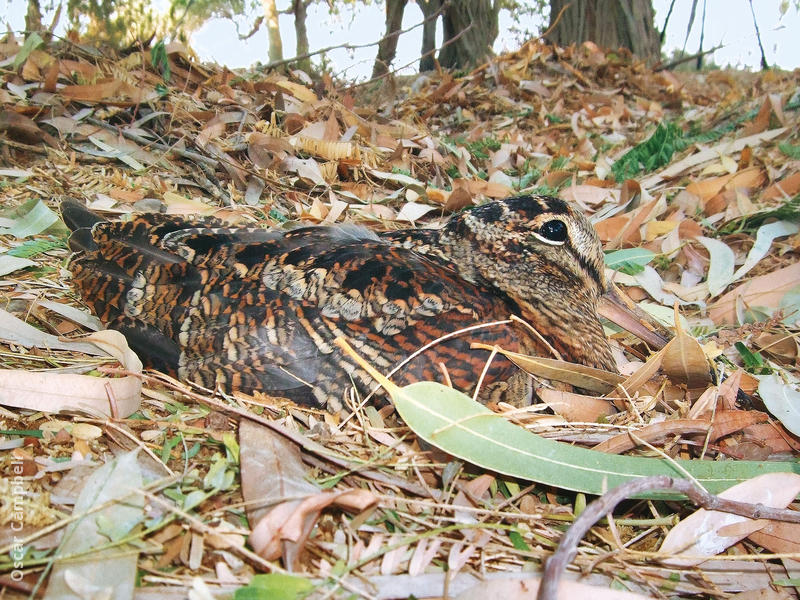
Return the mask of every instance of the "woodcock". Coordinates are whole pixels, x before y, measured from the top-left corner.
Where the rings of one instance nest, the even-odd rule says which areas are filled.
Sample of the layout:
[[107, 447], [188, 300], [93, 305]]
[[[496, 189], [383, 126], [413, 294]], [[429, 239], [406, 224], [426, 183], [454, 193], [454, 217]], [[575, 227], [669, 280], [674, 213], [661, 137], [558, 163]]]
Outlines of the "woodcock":
[[[540, 196], [522, 196], [484, 204], [456, 214], [440, 229], [413, 229], [377, 234], [356, 226], [308, 227], [285, 231], [230, 227], [215, 218], [192, 220], [161, 214], [143, 214], [122, 222], [105, 221], [74, 200], [62, 203], [63, 218], [73, 232], [69, 245], [77, 253], [71, 262], [74, 285], [85, 302], [108, 327], [121, 331], [146, 365], [211, 389], [258, 391], [339, 410], [353, 384], [362, 394], [375, 387], [375, 382], [332, 343], [339, 335], [382, 372], [388, 372], [407, 360], [392, 378], [402, 384], [420, 380], [450, 381], [454, 387], [472, 393], [491, 353], [470, 348], [472, 343], [496, 344], [508, 350], [552, 357], [554, 348], [565, 360], [614, 371], [616, 366], [595, 309], [605, 286], [603, 254], [597, 236], [586, 218], [562, 200]], [[519, 405], [530, 396], [529, 378], [503, 356], [492, 358], [479, 389], [480, 400], [504, 400]], [[547, 344], [522, 325], [508, 323], [456, 333], [477, 324], [506, 320], [514, 313], [531, 325]]]

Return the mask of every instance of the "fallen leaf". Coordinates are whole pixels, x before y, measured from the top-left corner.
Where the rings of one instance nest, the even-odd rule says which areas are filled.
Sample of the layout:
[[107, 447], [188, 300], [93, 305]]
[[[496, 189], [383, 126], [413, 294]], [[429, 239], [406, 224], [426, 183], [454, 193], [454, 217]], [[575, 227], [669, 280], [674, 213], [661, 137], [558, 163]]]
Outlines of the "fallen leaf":
[[772, 308], [778, 308], [783, 297], [793, 288], [797, 287], [800, 280], [800, 263], [796, 263], [767, 274], [756, 277], [738, 286], [720, 297], [709, 308], [709, 315], [716, 325], [737, 323], [736, 304], [739, 299], [749, 306]]
[[[135, 492], [143, 487], [141, 471], [137, 462], [137, 450], [112, 459], [96, 470], [87, 478], [74, 507], [74, 515], [92, 515], [78, 519], [67, 526], [63, 540], [56, 552], [45, 598], [54, 600], [64, 598], [133, 598], [136, 581], [139, 548], [129, 543], [103, 549], [108, 543], [122, 540], [144, 517], [144, 497]], [[67, 559], [58, 558], [74, 554], [80, 556]]]
[[[763, 528], [770, 522], [766, 520], [755, 520], [729, 513], [699, 509], [670, 530], [658, 551], [663, 555], [662, 563], [677, 566], [692, 566], [703, 562], [705, 558], [718, 554], [750, 534]], [[772, 508], [786, 508], [800, 492], [800, 475], [791, 473], [771, 473], [758, 476], [734, 486], [720, 493], [719, 496], [725, 499], [755, 504], [760, 503]]]
[[796, 435], [800, 435], [800, 394], [795, 385], [783, 382], [776, 374], [759, 376], [760, 382], [758, 389], [759, 394], [770, 413], [781, 421], [784, 427]]
[[[536, 597], [541, 581], [537, 576], [521, 580], [505, 580], [485, 581], [463, 592], [454, 598], [458, 600], [485, 600], [489, 598], [501, 598], [505, 600], [530, 600]], [[594, 600], [642, 600], [649, 597], [623, 590], [591, 585], [567, 580], [562, 580], [559, 585], [557, 600], [572, 600], [580, 598], [590, 598]]]
[[584, 395], [571, 392], [555, 390], [542, 387], [536, 392], [542, 402], [546, 404], [549, 408], [569, 422], [598, 422], [618, 411], [608, 399]]
[[688, 335], [681, 326], [676, 305], [675, 310], [676, 334], [663, 350], [662, 369], [673, 383], [684, 384], [690, 390], [704, 388], [711, 381], [710, 367], [702, 347], [696, 339]]
[[[53, 413], [77, 411], [94, 416], [125, 418], [138, 410], [141, 400], [141, 379], [133, 374], [120, 378], [107, 378], [67, 373], [57, 373], [44, 371], [0, 370], [0, 405]], [[82, 344], [90, 342], [99, 348], [102, 353], [111, 355], [121, 362], [125, 369], [136, 374], [141, 373], [142, 364], [128, 346], [124, 336], [117, 331], [106, 330], [94, 333], [82, 339]]]

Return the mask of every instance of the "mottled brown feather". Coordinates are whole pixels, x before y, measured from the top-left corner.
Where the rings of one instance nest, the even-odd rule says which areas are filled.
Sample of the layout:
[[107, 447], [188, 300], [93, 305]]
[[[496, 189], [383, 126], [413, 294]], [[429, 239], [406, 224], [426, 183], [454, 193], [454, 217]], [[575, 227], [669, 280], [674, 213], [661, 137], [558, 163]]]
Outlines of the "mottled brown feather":
[[[102, 221], [73, 200], [61, 205], [65, 220], [75, 231], [71, 243], [78, 252], [71, 262], [74, 285], [94, 313], [111, 328], [120, 329], [147, 365], [206, 387], [249, 392], [256, 390], [338, 409], [353, 383], [363, 392], [375, 388], [373, 380], [332, 344], [340, 335], [381, 371], [390, 371], [417, 350], [443, 336], [475, 324], [503, 320], [516, 313], [531, 323], [565, 359], [611, 369], [615, 368], [594, 308], [603, 287], [600, 244], [587, 221], [562, 200], [540, 197], [521, 197], [491, 203], [455, 215], [442, 230], [415, 229], [378, 235], [355, 227], [307, 227], [285, 232], [227, 227], [213, 219], [190, 220], [158, 214], [139, 215], [127, 222]], [[395, 381], [443, 380], [442, 365], [455, 387], [472, 393], [490, 353], [469, 348], [472, 343], [497, 344], [509, 350], [545, 354], [545, 347], [522, 326], [504, 325], [474, 331], [442, 341], [402, 367], [394, 377]], [[520, 404], [528, 394], [527, 379], [504, 357], [493, 358], [480, 392], [481, 399], [504, 399]], [[552, 219], [562, 220], [569, 229], [569, 242], [555, 245], [533, 234]]]

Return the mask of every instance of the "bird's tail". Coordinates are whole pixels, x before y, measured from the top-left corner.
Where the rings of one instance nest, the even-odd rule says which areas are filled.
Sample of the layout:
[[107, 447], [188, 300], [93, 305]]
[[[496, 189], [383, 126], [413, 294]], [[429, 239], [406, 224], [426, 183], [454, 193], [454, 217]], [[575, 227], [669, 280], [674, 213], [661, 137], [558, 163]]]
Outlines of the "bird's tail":
[[84, 205], [78, 201], [73, 199], [67, 199], [62, 202], [60, 206], [62, 218], [67, 227], [72, 231], [69, 241], [69, 245], [70, 249], [76, 252], [83, 252], [96, 250], [97, 246], [92, 237], [92, 229], [96, 224], [104, 221], [104, 219], [90, 210]]

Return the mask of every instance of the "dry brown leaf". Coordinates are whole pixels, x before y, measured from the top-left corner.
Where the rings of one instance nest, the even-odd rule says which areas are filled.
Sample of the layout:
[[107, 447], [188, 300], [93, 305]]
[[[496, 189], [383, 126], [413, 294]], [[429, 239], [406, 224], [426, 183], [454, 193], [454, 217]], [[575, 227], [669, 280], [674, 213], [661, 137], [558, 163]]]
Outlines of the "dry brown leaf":
[[49, 134], [41, 130], [33, 120], [26, 116], [17, 113], [11, 110], [0, 110], [0, 131], [10, 139], [33, 145], [43, 142], [52, 147], [58, 147], [58, 140]]
[[[40, 372], [20, 370], [2, 370], [0, 377], [0, 404], [49, 413], [80, 412], [95, 416], [125, 418], [138, 410], [141, 402], [141, 379], [133, 374], [120, 378], [108, 378], [66, 373]], [[83, 343], [89, 341], [120, 361], [124, 369], [135, 374], [141, 374], [142, 364], [128, 346], [124, 336], [117, 331], [107, 330], [94, 333], [82, 339]]]
[[748, 306], [763, 307], [775, 309], [788, 291], [797, 286], [800, 281], [800, 263], [796, 263], [786, 267], [752, 279], [727, 292], [712, 304], [709, 309], [709, 315], [716, 325], [729, 324], [736, 324], [736, 304], [739, 299]]
[[743, 129], [743, 135], [752, 135], [766, 130], [770, 123], [770, 117], [774, 114], [781, 125], [786, 126], [786, 120], [783, 112], [781, 96], [774, 94], [769, 94], [762, 104], [759, 111], [750, 124]]
[[456, 188], [450, 194], [445, 203], [444, 208], [447, 211], [452, 212], [456, 212], [462, 209], [474, 205], [474, 197], [467, 189], [461, 188]]
[[364, 489], [354, 489], [352, 490], [319, 492], [300, 501], [283, 502], [275, 507], [253, 527], [249, 540], [252, 547], [259, 555], [268, 560], [274, 560], [285, 553], [285, 544], [291, 545], [295, 559], [289, 562], [295, 564], [299, 554], [318, 519], [322, 510], [331, 505], [336, 505], [348, 510], [358, 512], [371, 509], [377, 504], [377, 499], [372, 492]]
[[788, 199], [800, 192], [800, 172], [795, 172], [783, 178], [779, 181], [771, 185], [764, 190], [761, 195], [762, 200]]
[[689, 390], [703, 389], [711, 380], [710, 367], [702, 347], [697, 340], [686, 333], [682, 328], [680, 321], [677, 304], [675, 310], [676, 334], [663, 350], [662, 369], [673, 383], [686, 385]]
[[594, 206], [609, 202], [615, 204], [619, 203], [620, 195], [619, 190], [590, 185], [572, 185], [563, 189], [559, 194], [562, 199], [573, 202], [585, 207]]
[[409, 562], [408, 573], [410, 576], [415, 577], [423, 573], [436, 556], [442, 544], [442, 540], [438, 538], [432, 539], [424, 538], [419, 541]]
[[569, 422], [597, 422], [617, 412], [613, 404], [607, 399], [584, 395], [571, 392], [561, 391], [544, 388], [539, 388], [536, 392], [541, 401], [546, 404], [549, 408]]
[[[752, 167], [736, 173], [702, 180], [690, 183], [686, 188], [686, 191], [699, 197], [706, 202], [722, 191], [727, 189], [734, 190], [737, 188], [752, 189], [762, 185], [766, 180], [766, 175], [762, 169], [757, 167]], [[705, 211], [710, 215], [709, 211]]]
[[[621, 383], [626, 379], [618, 374], [561, 360], [536, 357], [508, 351], [498, 347], [497, 351], [511, 360], [519, 367], [529, 373], [550, 380], [558, 381], [591, 391], [603, 393], [611, 391], [617, 384]], [[494, 346], [474, 342], [471, 347], [493, 351]]]
[[514, 194], [514, 189], [500, 183], [486, 181], [479, 179], [457, 179], [453, 181], [453, 187], [454, 191], [460, 188], [464, 188], [473, 196], [478, 196], [482, 195], [491, 198], [505, 198]]
[[646, 383], [652, 379], [661, 367], [664, 353], [663, 349], [649, 356], [647, 361], [643, 364], [634, 372], [618, 385], [624, 389], [628, 396], [634, 396]]
[[750, 425], [743, 429], [744, 440], [756, 440], [763, 446], [767, 448], [770, 454], [775, 454], [785, 452], [800, 452], [800, 440], [789, 432], [779, 423], [773, 422]]
[[718, 159], [721, 154], [729, 154], [741, 151], [747, 147], [756, 147], [785, 133], [788, 128], [779, 128], [744, 137], [731, 141], [726, 140], [710, 148], [706, 148], [675, 163], [671, 164], [660, 172], [644, 179], [640, 182], [642, 189], [649, 189], [666, 179], [680, 175], [691, 168], [710, 161]]
[[702, 433], [708, 431], [710, 422], [703, 419], [674, 419], [647, 425], [636, 430], [633, 434], [626, 432], [618, 434], [594, 446], [594, 450], [615, 454], [620, 454], [637, 447], [644, 442], [654, 444], [670, 436]]
[[305, 497], [319, 492], [320, 488], [309, 481], [306, 477], [308, 470], [303, 463], [301, 454], [297, 446], [266, 427], [244, 419], [239, 426], [240, 461], [242, 494], [247, 506], [248, 519], [252, 526], [266, 516], [274, 505], [284, 500]]
[[754, 338], [753, 342], [757, 349], [768, 354], [783, 364], [792, 365], [796, 364], [798, 356], [798, 341], [796, 336], [789, 332], [782, 333], [764, 333]]
[[773, 553], [800, 553], [800, 523], [794, 523], [771, 521], [763, 528], [748, 535], [749, 540]]
[[167, 191], [162, 198], [167, 207], [166, 214], [189, 216], [208, 216], [212, 215], [216, 212], [217, 208], [198, 199], [191, 198], [187, 198], [176, 193]]
[[285, 80], [275, 82], [276, 86], [282, 89], [302, 102], [312, 104], [318, 101], [317, 95], [307, 87], [297, 83]]
[[59, 92], [63, 95], [74, 100], [93, 102], [98, 102], [102, 100], [112, 98], [122, 86], [122, 82], [118, 80], [108, 80], [100, 83], [85, 85], [71, 85], [63, 87]]

